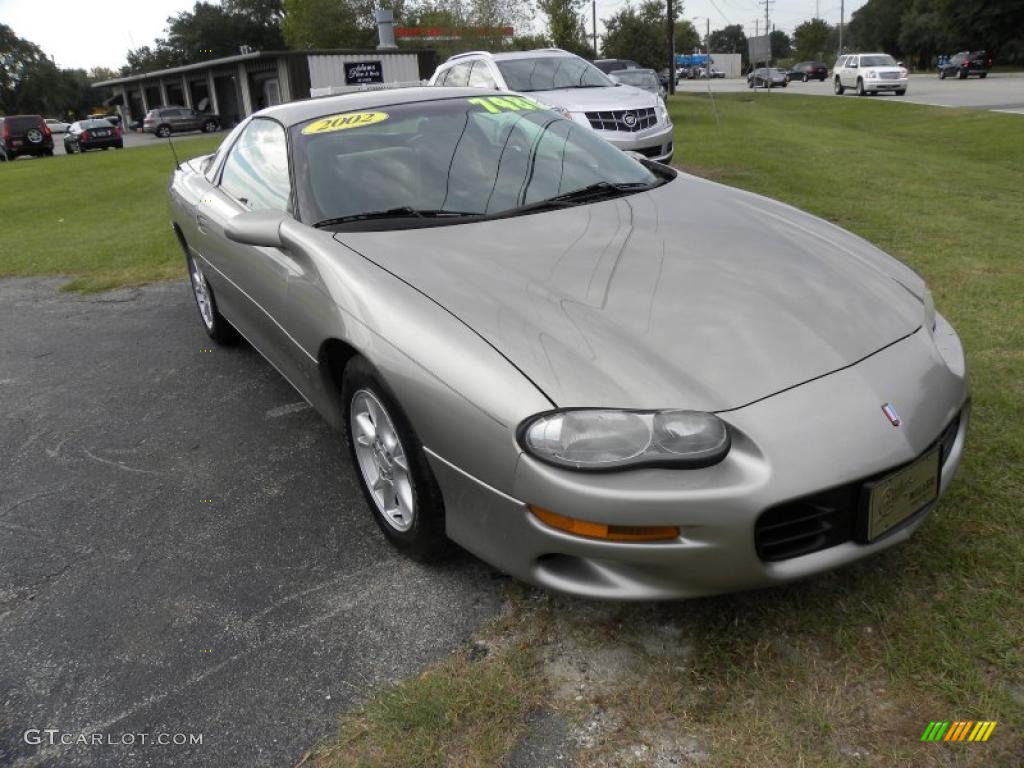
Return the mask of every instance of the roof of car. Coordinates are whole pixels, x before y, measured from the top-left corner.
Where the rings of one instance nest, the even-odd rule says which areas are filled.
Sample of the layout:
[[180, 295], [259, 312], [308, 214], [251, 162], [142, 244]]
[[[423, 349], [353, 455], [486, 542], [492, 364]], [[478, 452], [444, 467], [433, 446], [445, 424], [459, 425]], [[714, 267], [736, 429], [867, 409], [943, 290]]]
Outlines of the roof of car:
[[495, 61], [528, 59], [533, 58], [546, 58], [554, 56], [559, 56], [577, 58], [576, 54], [557, 48], [545, 48], [526, 51], [513, 51], [494, 53], [486, 51], [472, 51], [451, 56], [445, 63], [456, 61], [463, 58], [478, 57], [489, 58]]
[[364, 91], [287, 103], [266, 108], [253, 115], [274, 118], [288, 127], [314, 118], [362, 110], [375, 109], [388, 106], [457, 98], [478, 97], [484, 94], [507, 95], [507, 92], [473, 87], [453, 87], [419, 86], [420, 87], [398, 88]]

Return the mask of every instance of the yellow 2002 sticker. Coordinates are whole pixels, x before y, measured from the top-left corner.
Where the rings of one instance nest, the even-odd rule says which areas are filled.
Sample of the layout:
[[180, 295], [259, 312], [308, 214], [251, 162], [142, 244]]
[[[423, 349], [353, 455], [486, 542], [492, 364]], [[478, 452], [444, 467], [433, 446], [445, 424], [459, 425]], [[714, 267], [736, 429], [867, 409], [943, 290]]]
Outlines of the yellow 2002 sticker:
[[318, 120], [305, 127], [302, 131], [302, 135], [318, 134], [343, 130], [375, 124], [387, 120], [390, 116], [384, 112], [354, 112], [330, 116]]
[[483, 107], [489, 113], [494, 114], [511, 111], [530, 111], [546, 109], [543, 105], [522, 96], [504, 96], [473, 97], [466, 100], [470, 103]]

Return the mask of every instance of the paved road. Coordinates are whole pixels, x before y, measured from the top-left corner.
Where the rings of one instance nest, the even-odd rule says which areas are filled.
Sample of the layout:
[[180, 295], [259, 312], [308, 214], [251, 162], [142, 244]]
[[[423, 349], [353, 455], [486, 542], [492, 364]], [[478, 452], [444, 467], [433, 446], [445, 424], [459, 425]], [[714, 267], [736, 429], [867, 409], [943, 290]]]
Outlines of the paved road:
[[[0, 766], [291, 766], [305, 748], [334, 732], [337, 715], [377, 686], [408, 675], [448, 653], [501, 607], [502, 579], [467, 555], [430, 569], [398, 557], [385, 542], [364, 506], [337, 437], [249, 346], [211, 351], [184, 282], [87, 297], [57, 293], [58, 280], [4, 280], [0, 282], [0, 646]], [[123, 734], [202, 734], [202, 746], [35, 746], [24, 743], [25, 730], [49, 728], [119, 740]]]
[[[906, 96], [899, 97], [889, 94], [883, 94], [872, 98], [949, 107], [961, 107], [1012, 112], [1024, 114], [1024, 73], [992, 73], [985, 79], [972, 78], [967, 80], [949, 79], [940, 81], [936, 75], [911, 75]], [[771, 94], [798, 94], [828, 96], [835, 98], [832, 83], [815, 81], [807, 83], [792, 82], [789, 87], [772, 89]], [[738, 92], [747, 90], [746, 80], [712, 80], [712, 92]], [[684, 92], [706, 92], [708, 87], [707, 81], [683, 81], [677, 89]], [[850, 98], [857, 98], [852, 92], [846, 92]]]

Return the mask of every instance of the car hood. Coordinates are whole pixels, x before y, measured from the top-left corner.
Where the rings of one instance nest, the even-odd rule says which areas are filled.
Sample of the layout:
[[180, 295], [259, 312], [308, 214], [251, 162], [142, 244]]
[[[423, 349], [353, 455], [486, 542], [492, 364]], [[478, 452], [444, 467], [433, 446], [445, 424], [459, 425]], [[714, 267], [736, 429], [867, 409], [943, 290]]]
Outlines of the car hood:
[[648, 192], [574, 208], [469, 224], [384, 232], [337, 233], [335, 238], [431, 298], [464, 322], [509, 359], [559, 407], [693, 408], [715, 412], [735, 408], [848, 366], [917, 330], [923, 320], [923, 283], [915, 273], [853, 235], [781, 203], [681, 174], [674, 181]]
[[618, 86], [583, 88], [574, 88], [540, 91], [529, 91], [527, 95], [548, 106], [562, 108], [572, 112], [622, 110], [654, 108], [661, 96], [624, 84]]

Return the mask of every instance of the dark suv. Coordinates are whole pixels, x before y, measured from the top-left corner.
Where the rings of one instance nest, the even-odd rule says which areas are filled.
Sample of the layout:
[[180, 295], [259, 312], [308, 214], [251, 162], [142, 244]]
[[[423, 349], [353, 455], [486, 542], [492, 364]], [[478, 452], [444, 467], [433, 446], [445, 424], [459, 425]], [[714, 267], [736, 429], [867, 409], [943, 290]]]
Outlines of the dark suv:
[[52, 156], [54, 149], [52, 134], [43, 117], [36, 115], [13, 115], [0, 118], [0, 151], [8, 161], [23, 155], [42, 156]]
[[150, 110], [146, 115], [143, 122], [143, 131], [147, 133], [153, 133], [162, 138], [166, 137], [175, 132], [201, 131], [207, 133], [216, 131], [220, 124], [219, 115], [201, 112], [185, 107], [161, 107]]
[[955, 75], [962, 80], [974, 75], [984, 79], [987, 75], [992, 65], [992, 58], [984, 51], [977, 51], [973, 52], [959, 52], [938, 66], [939, 79], [944, 79]]

